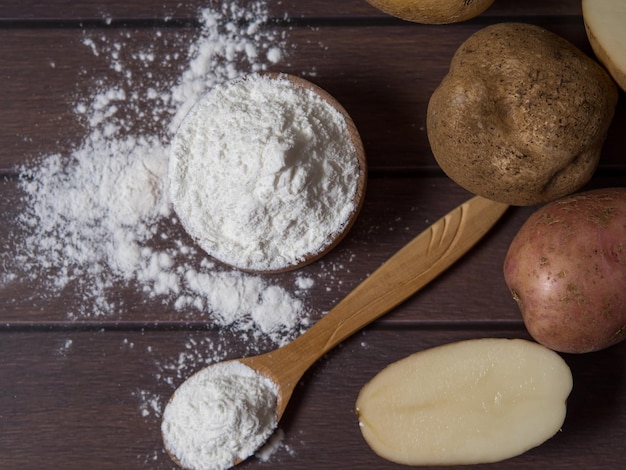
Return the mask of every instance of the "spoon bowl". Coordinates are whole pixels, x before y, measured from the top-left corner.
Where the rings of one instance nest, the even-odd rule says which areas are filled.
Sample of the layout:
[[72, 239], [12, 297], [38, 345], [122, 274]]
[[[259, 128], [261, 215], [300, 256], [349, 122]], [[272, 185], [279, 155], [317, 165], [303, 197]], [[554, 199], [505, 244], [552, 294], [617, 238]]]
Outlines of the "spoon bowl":
[[[256, 372], [259, 376], [269, 378], [276, 386], [276, 422], [281, 419], [296, 386], [303, 375], [317, 360], [348, 337], [384, 314], [415, 293], [444, 271], [479, 241], [505, 212], [508, 205], [475, 196], [444, 216], [407, 244], [368, 277], [305, 333], [279, 349], [256, 356], [235, 359]], [[233, 465], [242, 459], [234, 458]]]

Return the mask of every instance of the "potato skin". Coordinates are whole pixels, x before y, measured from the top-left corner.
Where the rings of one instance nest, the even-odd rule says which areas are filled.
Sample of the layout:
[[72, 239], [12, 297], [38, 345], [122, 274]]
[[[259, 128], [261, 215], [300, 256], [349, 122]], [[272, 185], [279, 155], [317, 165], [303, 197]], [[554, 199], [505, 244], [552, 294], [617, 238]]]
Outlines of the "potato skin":
[[425, 24], [445, 24], [456, 23], [468, 20], [477, 16], [484, 12], [487, 8], [493, 4], [494, 0], [367, 0], [371, 5], [386, 13], [404, 20]]
[[519, 23], [501, 23], [481, 29], [465, 41], [453, 56], [449, 72], [431, 96], [427, 113], [427, 132], [433, 155], [445, 173], [454, 181], [471, 192], [507, 204], [522, 206], [543, 204], [579, 190], [590, 180], [598, 165], [602, 146], [614, 114], [618, 98], [617, 87], [606, 71], [597, 63], [563, 38], [540, 27]]
[[582, 353], [600, 350], [626, 339], [626, 188], [607, 188], [574, 194], [550, 203], [533, 213], [514, 237], [504, 260], [504, 275], [506, 283], [519, 307], [528, 331], [537, 342], [556, 351], [568, 353]]

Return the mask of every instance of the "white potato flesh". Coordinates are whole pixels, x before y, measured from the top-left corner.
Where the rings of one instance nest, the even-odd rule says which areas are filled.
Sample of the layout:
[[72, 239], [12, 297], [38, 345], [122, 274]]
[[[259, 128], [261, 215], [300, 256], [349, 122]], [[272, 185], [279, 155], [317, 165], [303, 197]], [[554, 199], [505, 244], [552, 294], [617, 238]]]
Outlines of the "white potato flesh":
[[360, 428], [364, 438], [373, 451], [387, 460], [407, 465], [452, 465], [496, 462], [519, 455], [551, 438], [562, 426], [566, 413], [566, 400], [572, 388], [572, 377], [569, 367], [557, 353], [534, 342], [518, 339], [485, 338], [452, 343], [416, 353], [386, 367], [361, 389], [356, 405]]
[[622, 89], [626, 90], [626, 0], [582, 0], [582, 6], [583, 16], [588, 37], [595, 53], [598, 58], [605, 66]]

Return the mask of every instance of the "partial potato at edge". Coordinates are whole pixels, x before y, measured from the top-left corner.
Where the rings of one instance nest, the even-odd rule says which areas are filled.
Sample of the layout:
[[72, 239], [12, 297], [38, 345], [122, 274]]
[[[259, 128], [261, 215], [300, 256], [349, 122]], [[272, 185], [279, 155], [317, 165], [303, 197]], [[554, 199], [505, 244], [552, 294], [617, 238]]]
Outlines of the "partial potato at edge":
[[599, 60], [606, 68], [622, 89], [626, 91], [626, 2], [622, 0], [582, 0], [582, 9], [586, 32], [593, 50]]
[[484, 12], [495, 0], [476, 0], [469, 2], [465, 0], [366, 0], [371, 5], [386, 13], [404, 20], [418, 23], [429, 24], [443, 24], [456, 23], [468, 20], [477, 16]]
[[528, 331], [537, 342], [557, 351], [569, 353], [583, 353], [601, 350], [626, 339], [626, 188], [606, 188], [569, 195], [542, 207], [530, 216], [513, 239], [505, 258], [503, 269], [506, 283], [519, 307]]

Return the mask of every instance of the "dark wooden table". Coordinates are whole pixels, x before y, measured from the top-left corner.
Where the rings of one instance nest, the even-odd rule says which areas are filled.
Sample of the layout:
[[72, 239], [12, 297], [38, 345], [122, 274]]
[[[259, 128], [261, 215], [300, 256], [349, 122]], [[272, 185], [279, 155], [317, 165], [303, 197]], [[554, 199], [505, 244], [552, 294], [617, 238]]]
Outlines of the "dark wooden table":
[[[269, 69], [305, 76], [332, 93], [352, 115], [363, 137], [370, 170], [366, 200], [361, 215], [347, 238], [324, 259], [297, 272], [268, 276], [268, 281], [293, 290], [295, 276], [303, 275], [316, 281], [302, 299], [317, 319], [413, 236], [470, 196], [440, 172], [430, 152], [425, 131], [425, 114], [428, 98], [445, 73], [454, 50], [472, 33], [489, 24], [510, 20], [538, 24], [565, 37], [591, 55], [578, 0], [498, 0], [483, 16], [462, 24], [442, 26], [416, 25], [385, 16], [361, 0], [267, 1], [271, 19], [267, 27], [284, 33], [290, 54]], [[151, 302], [121, 283], [110, 295], [121, 307], [102, 316], [68, 317], [80, 301], [80, 294], [70, 291], [54, 295], [40, 286], [22, 282], [18, 271], [15, 279], [0, 286], [0, 469], [173, 468], [159, 438], [160, 409], [177, 385], [198, 366], [211, 341], [224, 342], [228, 358], [250, 351], [251, 342], [237, 335], [227, 338], [204, 316], [180, 316], [167, 300]], [[502, 261], [513, 235], [535, 208], [512, 208], [495, 229], [468, 255], [421, 292], [331, 352], [305, 375], [281, 424], [282, 441], [266, 463], [252, 457], [241, 468], [367, 468], [390, 469], [399, 467], [376, 456], [362, 440], [353, 409], [358, 390], [385, 365], [419, 350], [457, 340], [482, 337], [529, 337], [502, 278]], [[159, 55], [180, 47], [198, 31], [197, 10], [208, 3], [194, 0], [68, 2], [23, 0], [0, 5], [0, 198], [3, 271], [12, 263], [9, 239], [25, 206], [20, 196], [17, 166], [39, 155], [67, 154], [87, 131], [74, 112], [74, 104], [108, 67], [84, 45], [84, 37], [124, 38], [137, 44], [155, 44], [153, 74], [174, 73], [159, 66]], [[573, 372], [574, 386], [563, 431], [543, 445], [509, 461], [483, 467], [505, 468], [622, 469], [626, 458], [626, 343], [592, 355], [563, 355]], [[626, 96], [622, 93], [600, 167], [589, 188], [626, 185]], [[179, 356], [189, 367], [176, 369]]]

